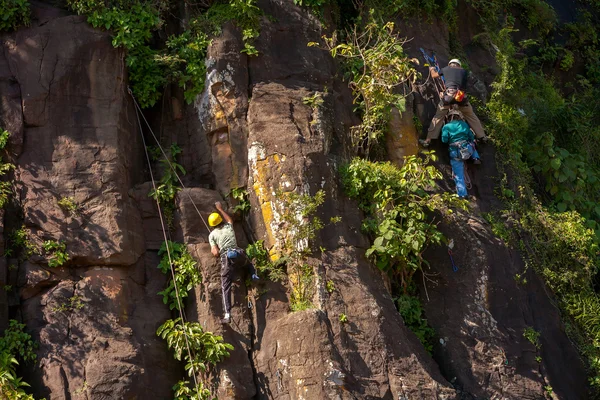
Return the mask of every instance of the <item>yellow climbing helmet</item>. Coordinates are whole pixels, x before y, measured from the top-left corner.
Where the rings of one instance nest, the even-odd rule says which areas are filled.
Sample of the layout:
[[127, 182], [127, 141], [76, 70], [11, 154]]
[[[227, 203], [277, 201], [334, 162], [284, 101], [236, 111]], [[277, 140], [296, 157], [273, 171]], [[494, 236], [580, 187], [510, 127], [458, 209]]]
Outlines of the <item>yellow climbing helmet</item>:
[[218, 225], [222, 223], [222, 218], [220, 214], [218, 213], [211, 213], [208, 218], [208, 222], [211, 227], [219, 226]]

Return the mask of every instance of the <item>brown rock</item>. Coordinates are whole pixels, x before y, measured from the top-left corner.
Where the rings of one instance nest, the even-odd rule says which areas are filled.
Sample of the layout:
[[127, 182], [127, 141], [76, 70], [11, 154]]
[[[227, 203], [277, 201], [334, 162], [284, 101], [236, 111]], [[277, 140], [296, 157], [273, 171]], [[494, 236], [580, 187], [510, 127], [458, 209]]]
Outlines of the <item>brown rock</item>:
[[[132, 150], [139, 147], [134, 112], [124, 83], [125, 71], [121, 52], [113, 50], [108, 34], [91, 29], [81, 18], [70, 16], [51, 20], [43, 26], [19, 31], [7, 41], [6, 50], [7, 59], [22, 96], [22, 113], [25, 126], [25, 139], [33, 146], [25, 146], [19, 158], [16, 172], [26, 225], [32, 229], [35, 240], [49, 239], [66, 241], [72, 265], [131, 265], [139, 258], [143, 250], [143, 241], [139, 214], [126, 193], [139, 172], [139, 153]], [[79, 206], [81, 215], [71, 217], [56, 204], [62, 197], [72, 197]], [[18, 129], [18, 117], [15, 121], [13, 126]]]

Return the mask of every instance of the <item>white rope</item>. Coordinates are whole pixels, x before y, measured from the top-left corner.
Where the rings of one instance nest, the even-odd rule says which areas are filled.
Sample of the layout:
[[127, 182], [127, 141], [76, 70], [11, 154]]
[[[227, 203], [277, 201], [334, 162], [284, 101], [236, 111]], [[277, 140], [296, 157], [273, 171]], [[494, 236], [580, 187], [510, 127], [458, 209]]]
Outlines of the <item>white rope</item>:
[[[165, 158], [169, 166], [177, 178], [182, 188], [186, 189], [176, 169], [172, 164], [167, 155], [153, 131], [150, 125], [142, 112], [140, 107], [135, 99], [132, 94], [133, 101], [137, 109], [136, 112], [138, 115], [141, 114], [150, 132], [161, 152]], [[211, 232], [210, 228], [202, 216], [198, 208], [190, 195], [188, 191], [186, 191], [186, 194], [208, 231]]]
[[[182, 305], [177, 284], [169, 245], [166, 232], [166, 228], [164, 223], [163, 216], [158, 198], [156, 197], [156, 201], [164, 239], [174, 286], [179, 313], [183, 329], [184, 336], [192, 370], [195, 387], [198, 395], [198, 400], [201, 400], [198, 390], [199, 386], [193, 361], [193, 357], [185, 327], [185, 320], [182, 311]], [[156, 192], [156, 186], [151, 166], [151, 162], [146, 145], [139, 116], [140, 112], [136, 111], [136, 115], [138, 123], [148, 165], [153, 188]], [[137, 107], [137, 103], [130, 89], [128, 88], [129, 92]]]

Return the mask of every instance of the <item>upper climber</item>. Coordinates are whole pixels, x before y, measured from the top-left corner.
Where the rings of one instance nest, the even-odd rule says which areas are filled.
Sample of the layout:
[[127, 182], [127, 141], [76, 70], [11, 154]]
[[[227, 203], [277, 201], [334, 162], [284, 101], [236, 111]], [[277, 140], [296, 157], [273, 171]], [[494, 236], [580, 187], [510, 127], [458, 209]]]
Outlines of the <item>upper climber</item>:
[[429, 127], [427, 138], [420, 142], [427, 147], [432, 139], [438, 139], [444, 120], [451, 106], [456, 104], [459, 110], [475, 133], [475, 137], [483, 140], [487, 140], [484, 130], [480, 121], [473, 111], [465, 93], [467, 82], [468, 72], [462, 68], [460, 60], [456, 59], [451, 59], [447, 67], [441, 69], [439, 73], [432, 67], [430, 67], [431, 76], [435, 79], [444, 76], [446, 89], [440, 95], [440, 102], [436, 113]]
[[235, 267], [248, 267], [252, 280], [258, 280], [259, 278], [253, 265], [249, 260], [244, 250], [238, 247], [233, 226], [233, 219], [224, 211], [220, 202], [216, 202], [215, 206], [218, 211], [211, 214], [208, 219], [209, 225], [216, 228], [209, 235], [209, 242], [211, 246], [211, 252], [216, 257], [220, 256], [221, 266], [221, 281], [223, 301], [225, 314], [221, 322], [226, 323], [230, 322], [231, 303], [230, 298], [231, 288], [234, 276]]

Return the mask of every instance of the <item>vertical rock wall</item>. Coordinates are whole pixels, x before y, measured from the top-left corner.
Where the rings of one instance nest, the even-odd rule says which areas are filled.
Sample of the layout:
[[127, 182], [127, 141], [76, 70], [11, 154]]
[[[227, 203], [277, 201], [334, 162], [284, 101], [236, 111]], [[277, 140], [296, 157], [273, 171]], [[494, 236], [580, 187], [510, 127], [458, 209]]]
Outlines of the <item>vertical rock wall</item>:
[[[24, 369], [38, 396], [51, 399], [90, 398], [144, 398], [169, 397], [178, 372], [162, 341], [155, 336], [155, 329], [171, 315], [156, 294], [166, 280], [156, 268], [157, 257], [147, 252], [139, 205], [130, 195], [130, 190], [142, 177], [141, 147], [134, 109], [126, 87], [126, 72], [122, 52], [113, 49], [109, 34], [90, 28], [83, 18], [67, 16], [50, 19], [41, 24], [3, 38], [0, 67], [2, 79], [1, 125], [13, 133], [9, 149], [14, 152], [16, 197], [11, 213], [3, 219], [11, 231], [23, 226], [35, 251], [30, 257], [17, 257], [19, 249], [13, 248], [15, 258], [7, 260], [19, 269], [11, 273], [19, 291], [22, 305], [10, 309], [10, 316], [19, 315], [40, 344], [36, 369]], [[44, 240], [64, 241], [70, 260], [64, 267], [50, 268], [42, 248]], [[57, 201], [71, 197], [77, 205], [76, 213], [60, 208]]]
[[[173, 239], [186, 242], [204, 277], [187, 303], [186, 316], [235, 346], [230, 357], [218, 365], [210, 381], [220, 399], [370, 399], [541, 398], [548, 383], [559, 398], [585, 398], [585, 374], [540, 281], [531, 276], [529, 287], [518, 287], [511, 277], [523, 267], [520, 257], [493, 238], [478, 212], [494, 206], [492, 167], [473, 174], [479, 200], [477, 207], [440, 228], [457, 242], [458, 273], [450, 272], [445, 248], [430, 249], [427, 257], [437, 275], [423, 300], [429, 321], [442, 339], [431, 359], [396, 311], [384, 276], [363, 257], [369, 241], [360, 231], [362, 214], [342, 193], [336, 176], [339, 165], [349, 159], [348, 128], [356, 123], [348, 90], [336, 77], [338, 68], [326, 52], [305, 46], [323, 35], [319, 21], [290, 1], [264, 0], [261, 34], [255, 44], [260, 53], [256, 58], [243, 55], [241, 33], [230, 23], [209, 48], [207, 87], [193, 106], [185, 106], [177, 91], [167, 92], [160, 115], [149, 115], [163, 141], [181, 146], [186, 188], [179, 193]], [[38, 24], [1, 38], [0, 65], [0, 125], [14, 133], [9, 146], [16, 164], [17, 203], [4, 217], [4, 237], [24, 224], [33, 245], [39, 249], [45, 239], [64, 241], [71, 259], [65, 267], [49, 269], [45, 255], [0, 260], [0, 280], [12, 282], [19, 291], [0, 294], [0, 330], [10, 316], [21, 317], [40, 344], [38, 365], [24, 369], [36, 395], [53, 399], [148, 399], [172, 397], [171, 387], [183, 376], [182, 366], [173, 360], [163, 341], [155, 336], [156, 328], [172, 315], [157, 294], [167, 281], [156, 267], [163, 236], [154, 202], [147, 195], [150, 190], [134, 108], [127, 92], [123, 53], [112, 48], [108, 34], [93, 30], [79, 17], [65, 16], [36, 7]], [[206, 219], [216, 200], [224, 201], [231, 188], [247, 186], [252, 206], [249, 218], [238, 218], [236, 230], [240, 246], [259, 239], [274, 247], [282, 210], [276, 192], [285, 191], [313, 194], [322, 189], [327, 195], [319, 216], [325, 221], [340, 215], [341, 224], [329, 224], [321, 231], [315, 246], [325, 248], [308, 259], [316, 277], [315, 309], [290, 314], [287, 284], [265, 281], [248, 286], [242, 270], [234, 283], [233, 324], [221, 326], [220, 268], [207, 243], [207, 230], [197, 212]], [[400, 163], [402, 155], [415, 154], [417, 133], [411, 123], [413, 113], [426, 125], [434, 106], [427, 86], [416, 95], [403, 117], [394, 119], [387, 147], [391, 159]], [[449, 55], [447, 30], [437, 26], [405, 25], [406, 35], [421, 38], [410, 50], [418, 58], [418, 46], [435, 50], [441, 58]], [[542, 331], [541, 365], [521, 333], [527, 325]], [[72, 196], [79, 207], [75, 214], [59, 208], [58, 200]], [[324, 104], [312, 108], [302, 100], [318, 92]], [[483, 149], [484, 162], [493, 160], [493, 150]], [[333, 281], [334, 292], [324, 290], [327, 281]], [[340, 323], [339, 315], [346, 314], [348, 323]], [[551, 352], [560, 347], [560, 357]]]

